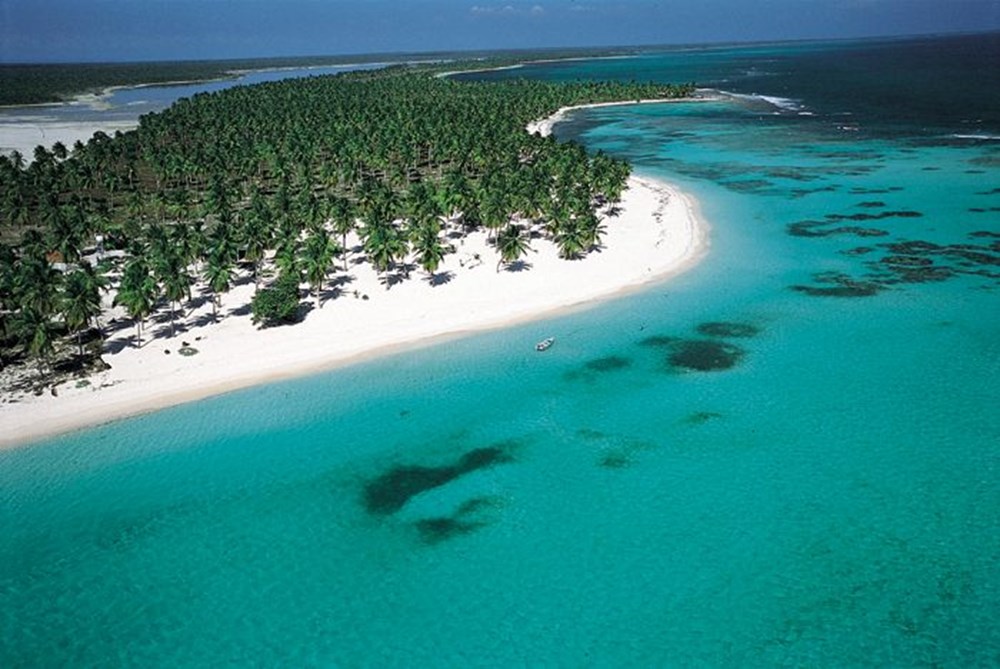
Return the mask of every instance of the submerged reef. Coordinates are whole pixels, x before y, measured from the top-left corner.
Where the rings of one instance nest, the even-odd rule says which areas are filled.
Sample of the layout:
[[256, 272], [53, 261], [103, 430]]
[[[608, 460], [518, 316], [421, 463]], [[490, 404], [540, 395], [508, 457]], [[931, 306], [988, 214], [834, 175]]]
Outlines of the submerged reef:
[[696, 411], [687, 415], [683, 420], [684, 423], [690, 425], [701, 425], [716, 419], [722, 418], [722, 414], [717, 412], [707, 411]]
[[[827, 227], [844, 221], [858, 222], [880, 220], [892, 218], [916, 218], [924, 216], [921, 212], [909, 210], [892, 210], [875, 213], [826, 214], [823, 220], [804, 220], [791, 223], [786, 228], [789, 235], [801, 237], [825, 237], [843, 234], [851, 234], [866, 237], [888, 236], [888, 232], [881, 229], [856, 226], [849, 226]], [[886, 206], [882, 201], [865, 201], [856, 206], [872, 209]]]
[[874, 282], [856, 280], [845, 274], [839, 273], [822, 273], [813, 276], [814, 281], [821, 285], [791, 285], [791, 289], [809, 296], [820, 297], [852, 298], [857, 297], [867, 297], [876, 295], [883, 287]]
[[588, 371], [605, 372], [614, 371], [626, 368], [631, 365], [631, 360], [624, 357], [615, 355], [595, 359], [588, 361], [584, 366]]
[[709, 337], [730, 338], [748, 338], [753, 337], [759, 334], [760, 328], [749, 323], [729, 322], [720, 321], [718, 322], [708, 322], [700, 324], [697, 328], [698, 333]]
[[749, 338], [759, 334], [760, 329], [752, 324], [726, 321], [709, 321], [697, 326], [696, 331], [707, 338], [690, 339], [666, 335], [653, 335], [638, 341], [640, 346], [667, 350], [666, 363], [671, 370], [706, 371], [717, 371], [729, 369], [738, 364], [745, 354], [745, 350], [738, 346], [719, 340], [729, 338]]
[[[842, 273], [826, 273], [817, 275], [813, 278], [819, 285], [792, 285], [791, 289], [810, 296], [827, 297], [868, 297], [893, 286], [944, 281], [959, 276], [978, 276], [1000, 282], [1000, 240], [989, 244], [939, 244], [922, 239], [881, 244], [876, 247], [858, 247], [840, 252], [846, 255], [868, 255], [880, 250], [884, 252], [883, 257], [865, 262], [868, 273], [857, 279]], [[999, 240], [1000, 234], [989, 231], [977, 231], [968, 234], [971, 238]]]
[[824, 221], [813, 221], [807, 220], [793, 223], [787, 226], [787, 233], [792, 236], [803, 237], [827, 237], [836, 235], [849, 234], [864, 237], [888, 236], [889, 232], [876, 228], [866, 228], [858, 226], [841, 226], [832, 228], [826, 227], [831, 223]]
[[460, 505], [452, 515], [428, 518], [416, 521], [414, 525], [422, 542], [427, 545], [433, 545], [471, 533], [490, 524], [489, 519], [483, 516], [483, 512], [498, 506], [496, 499], [485, 497], [478, 497], [469, 500]]
[[684, 340], [674, 346], [668, 357], [669, 364], [675, 368], [697, 371], [715, 371], [729, 369], [735, 366], [743, 356], [745, 352], [740, 347], [724, 342], [707, 339], [702, 340]]
[[586, 380], [592, 380], [596, 374], [603, 374], [622, 370], [631, 366], [632, 360], [626, 357], [615, 355], [611, 355], [590, 360], [583, 364], [580, 368], [568, 370], [563, 374], [563, 378], [567, 381]]
[[513, 458], [506, 446], [491, 446], [472, 450], [462, 455], [454, 464], [437, 466], [409, 465], [397, 466], [370, 481], [364, 487], [362, 502], [367, 511], [374, 515], [389, 515], [399, 510], [413, 497], [428, 490], [442, 486], [464, 475], [474, 471], [512, 462]]

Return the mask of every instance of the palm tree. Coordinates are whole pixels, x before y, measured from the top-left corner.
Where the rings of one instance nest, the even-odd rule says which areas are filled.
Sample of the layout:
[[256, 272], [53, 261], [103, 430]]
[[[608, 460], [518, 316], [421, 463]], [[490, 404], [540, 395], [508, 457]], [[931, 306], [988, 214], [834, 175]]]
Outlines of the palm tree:
[[66, 160], [68, 153], [67, 147], [60, 141], [56, 141], [52, 146], [52, 152], [54, 157], [60, 161]]
[[397, 227], [390, 223], [367, 224], [364, 229], [365, 236], [364, 245], [370, 259], [377, 272], [381, 274], [391, 269], [397, 261], [406, 255], [408, 248], [407, 242]]
[[233, 276], [233, 266], [231, 260], [223, 249], [214, 251], [209, 255], [207, 264], [205, 266], [205, 280], [212, 293], [213, 321], [218, 321], [217, 310], [221, 303], [221, 293], [227, 292], [231, 288]]
[[14, 169], [18, 171], [23, 171], [25, 167], [25, 163], [23, 155], [20, 151], [14, 149], [9, 155], [10, 162]]
[[510, 264], [515, 262], [527, 253], [530, 248], [530, 243], [523, 227], [517, 224], [509, 224], [502, 229], [498, 236], [497, 242], [497, 246], [500, 256], [497, 266], [497, 273], [503, 264]]
[[176, 311], [178, 303], [188, 295], [193, 278], [188, 274], [187, 266], [178, 249], [172, 249], [154, 260], [155, 271], [163, 290], [163, 294], [170, 303], [171, 337], [175, 336], [176, 330]]
[[354, 230], [355, 224], [355, 214], [354, 209], [350, 201], [343, 197], [334, 197], [330, 199], [328, 213], [332, 223], [334, 233], [341, 236], [341, 250], [343, 257], [343, 268], [344, 272], [348, 272], [347, 241], [347, 235]]
[[480, 200], [478, 211], [482, 223], [487, 229], [491, 238], [494, 238], [498, 230], [509, 223], [510, 217], [501, 193], [486, 189], [483, 195], [483, 199]]
[[555, 241], [559, 250], [560, 257], [564, 259], [579, 259], [589, 247], [589, 238], [585, 227], [577, 218], [570, 218], [557, 231], [555, 235]]
[[447, 251], [440, 236], [441, 226], [440, 222], [435, 216], [419, 222], [414, 226], [411, 237], [414, 251], [417, 255], [418, 261], [427, 274], [432, 276], [439, 266]]
[[150, 271], [148, 263], [141, 256], [132, 258], [126, 265], [118, 291], [114, 301], [115, 304], [124, 306], [130, 317], [136, 321], [137, 331], [137, 347], [142, 347], [142, 331], [145, 319], [152, 311], [157, 295], [156, 283]]
[[278, 240], [273, 260], [274, 264], [279, 270], [281, 274], [287, 275], [294, 274], [297, 276], [301, 274], [301, 265], [300, 242], [297, 234], [291, 231], [287, 231], [284, 236]]
[[80, 258], [80, 251], [87, 233], [87, 224], [81, 206], [59, 206], [50, 210], [51, 214], [48, 223], [49, 229], [50, 249], [58, 251], [62, 254], [65, 262], [72, 262]]
[[89, 328], [93, 320], [98, 317], [101, 311], [101, 298], [98, 283], [82, 269], [78, 269], [69, 273], [66, 277], [62, 298], [61, 310], [64, 321], [68, 329], [75, 334], [80, 356], [84, 354], [81, 334], [85, 329]]
[[27, 342], [27, 351], [29, 355], [37, 359], [39, 376], [44, 377], [44, 367], [54, 350], [55, 330], [52, 320], [49, 316], [34, 309], [28, 309], [21, 312], [20, 317], [23, 334], [23, 340]]
[[58, 295], [63, 275], [52, 267], [41, 255], [31, 255], [22, 258], [16, 266], [13, 281], [16, 300], [22, 310], [31, 310], [50, 318], [55, 312], [58, 305]]
[[244, 248], [244, 258], [251, 263], [255, 287], [259, 288], [260, 270], [261, 264], [273, 238], [273, 219], [270, 211], [260, 192], [255, 190], [251, 198], [251, 203], [249, 208], [242, 217], [242, 225], [240, 233], [241, 242]]
[[577, 221], [581, 231], [582, 240], [584, 247], [588, 252], [601, 246], [601, 239], [607, 231], [606, 227], [596, 213], [591, 208], [585, 208], [577, 214]]
[[307, 239], [303, 248], [302, 259], [303, 267], [307, 280], [312, 287], [317, 306], [321, 308], [320, 291], [325, 280], [334, 256], [336, 248], [325, 231], [317, 225], [313, 231]]
[[467, 178], [460, 169], [452, 168], [444, 173], [442, 187], [438, 192], [439, 202], [444, 214], [450, 218], [455, 216], [459, 212], [464, 211], [471, 197], [471, 190]]

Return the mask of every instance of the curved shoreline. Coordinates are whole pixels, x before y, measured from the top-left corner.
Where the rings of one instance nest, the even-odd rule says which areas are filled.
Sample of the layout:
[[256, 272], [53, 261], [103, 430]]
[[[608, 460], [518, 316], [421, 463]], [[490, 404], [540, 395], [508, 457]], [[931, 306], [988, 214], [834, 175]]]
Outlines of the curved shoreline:
[[[186, 315], [187, 330], [174, 337], [157, 336], [139, 349], [127, 345], [135, 328], [130, 324], [112, 333], [105, 345], [117, 351], [103, 356], [113, 368], [90, 377], [90, 385], [80, 389], [72, 380], [58, 387], [58, 395], [24, 396], [17, 401], [0, 404], [0, 448], [24, 447], [37, 440], [260, 384], [299, 377], [464, 335], [554, 316], [595, 304], [672, 277], [694, 266], [707, 251], [707, 227], [697, 214], [697, 202], [671, 185], [654, 179], [632, 176], [617, 216], [608, 220], [604, 249], [577, 262], [558, 259], [555, 246], [546, 240], [534, 240], [525, 271], [496, 271], [497, 255], [482, 232], [471, 234], [438, 269], [450, 277], [445, 285], [431, 286], [420, 273], [390, 289], [383, 286], [370, 266], [354, 266], [344, 292], [294, 325], [257, 331], [247, 315], [228, 315], [217, 323], [207, 322], [212, 307], [206, 303]], [[223, 312], [248, 302], [253, 285], [248, 283], [223, 298]], [[570, 109], [563, 109], [531, 126], [532, 130], [547, 133]], [[200, 351], [190, 358], [176, 354], [185, 341]], [[162, 324], [150, 327], [150, 331], [167, 329]]]

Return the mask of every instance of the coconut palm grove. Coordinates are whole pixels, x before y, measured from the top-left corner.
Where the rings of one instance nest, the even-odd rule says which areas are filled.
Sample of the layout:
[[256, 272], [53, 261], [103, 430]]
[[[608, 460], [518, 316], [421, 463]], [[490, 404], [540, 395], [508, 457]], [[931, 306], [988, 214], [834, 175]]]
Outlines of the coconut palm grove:
[[[311, 292], [319, 304], [321, 288], [356, 262], [369, 262], [390, 286], [418, 269], [430, 279], [458, 236], [486, 228], [503, 264], [517, 262], [539, 235], [552, 239], [565, 259], [579, 258], [600, 245], [604, 229], [601, 212], [619, 200], [630, 170], [628, 163], [524, 130], [527, 124], [564, 106], [599, 102], [689, 96], [694, 86], [631, 83], [459, 82], [440, 77], [442, 66], [399, 65], [381, 70], [243, 86], [181, 100], [165, 111], [141, 117], [138, 129], [110, 136], [99, 131], [88, 142], [36, 148], [30, 162], [17, 153], [0, 158], [0, 337], [1, 364], [37, 368], [30, 381], [39, 392], [54, 377], [102, 366], [101, 295], [109, 289], [136, 325], [135, 346], [143, 344], [143, 324], [153, 313], [166, 311], [172, 320], [197, 291], [210, 294], [214, 305], [239, 276], [251, 277], [257, 286], [250, 308], [262, 327], [299, 319], [300, 301]], [[349, 246], [352, 232], [362, 243]]]

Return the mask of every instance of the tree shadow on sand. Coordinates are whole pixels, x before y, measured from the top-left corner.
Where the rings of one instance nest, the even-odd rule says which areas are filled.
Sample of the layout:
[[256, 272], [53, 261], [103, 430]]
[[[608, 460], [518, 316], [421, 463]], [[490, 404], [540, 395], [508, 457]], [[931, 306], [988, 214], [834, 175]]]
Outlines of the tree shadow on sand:
[[135, 323], [130, 320], [126, 319], [112, 319], [103, 325], [103, 329], [106, 335], [109, 336], [114, 334], [120, 331], [135, 327]]
[[134, 347], [135, 345], [135, 334], [124, 338], [118, 338], [105, 341], [104, 348], [105, 353], [113, 355], [119, 353], [127, 348]]
[[252, 311], [252, 307], [250, 303], [246, 303], [238, 307], [233, 308], [228, 311], [228, 315], [237, 317], [250, 315]]
[[387, 290], [403, 282], [409, 278], [411, 272], [415, 267], [411, 264], [402, 264], [396, 266], [391, 270], [382, 274], [379, 278], [379, 283], [386, 287]]
[[337, 299], [344, 293], [339, 286], [332, 286], [320, 291], [320, 309], [328, 301]]
[[205, 327], [211, 324], [213, 324], [221, 320], [222, 316], [220, 313], [217, 318], [211, 313], [206, 313], [197, 317], [193, 322], [193, 326], [197, 328]]
[[504, 270], [508, 272], [517, 273], [530, 270], [533, 267], [531, 263], [523, 260], [516, 260], [516, 261], [509, 263], [505, 266]]
[[444, 271], [431, 274], [424, 279], [433, 287], [436, 287], [450, 283], [455, 278], [455, 273], [451, 271]]

